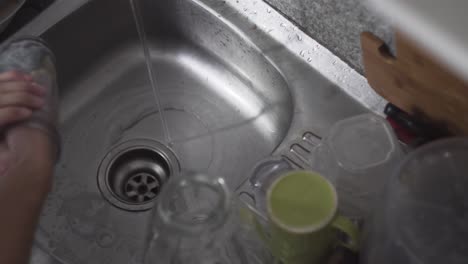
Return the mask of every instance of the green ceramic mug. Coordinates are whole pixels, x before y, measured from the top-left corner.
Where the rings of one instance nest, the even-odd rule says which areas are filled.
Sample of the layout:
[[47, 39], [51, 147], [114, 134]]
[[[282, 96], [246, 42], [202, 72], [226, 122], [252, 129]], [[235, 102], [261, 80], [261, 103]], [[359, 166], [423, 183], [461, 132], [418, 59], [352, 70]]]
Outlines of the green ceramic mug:
[[[276, 258], [280, 260], [285, 264], [311, 264], [322, 263], [324, 257], [334, 245], [340, 244], [354, 251], [358, 250], [359, 233], [357, 227], [349, 220], [337, 214], [338, 201], [336, 190], [330, 182], [319, 174], [309, 171], [291, 171], [277, 178], [268, 189], [267, 198], [267, 208], [269, 216], [269, 225], [267, 229], [257, 222], [257, 229]], [[339, 240], [338, 232], [346, 234], [348, 238], [346, 242]]]

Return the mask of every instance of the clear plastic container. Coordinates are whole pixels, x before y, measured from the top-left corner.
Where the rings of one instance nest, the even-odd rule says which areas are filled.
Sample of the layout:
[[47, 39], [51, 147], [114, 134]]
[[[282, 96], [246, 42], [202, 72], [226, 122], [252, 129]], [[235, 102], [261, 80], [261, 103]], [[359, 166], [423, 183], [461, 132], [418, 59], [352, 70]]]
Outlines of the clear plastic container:
[[311, 158], [311, 167], [329, 179], [336, 187], [338, 194], [340, 211], [346, 216], [358, 219], [365, 218], [373, 208], [373, 202], [379, 197], [388, 178], [395, 169], [403, 156], [403, 152], [391, 127], [383, 118], [373, 114], [364, 114], [337, 122], [332, 128], [321, 144], [316, 147]]
[[284, 159], [280, 157], [270, 157], [257, 163], [254, 167], [249, 178], [245, 181], [237, 188], [236, 193], [241, 201], [258, 217], [265, 222], [268, 217], [266, 202], [267, 193], [270, 186], [278, 177], [287, 172], [293, 170], [292, 166]]
[[[272, 183], [282, 175], [294, 169], [283, 157], [271, 156], [259, 162], [255, 165], [248, 178], [236, 189], [236, 195], [240, 204], [245, 208], [244, 212], [250, 226], [255, 226], [255, 236], [261, 239], [263, 243], [266, 243], [265, 237], [271, 237], [269, 230], [270, 223], [267, 205], [267, 193]], [[271, 259], [269, 263], [279, 263], [279, 260], [275, 259]], [[270, 256], [274, 255], [270, 248], [269, 250]]]
[[385, 192], [378, 201], [378, 206], [371, 220], [365, 227], [364, 245], [361, 263], [368, 264], [378, 263], [383, 264], [411, 264], [415, 263], [436, 264], [445, 263], [455, 264], [468, 263], [468, 244], [465, 239], [468, 235], [468, 139], [447, 139], [430, 144], [419, 149], [408, 156], [390, 180]]

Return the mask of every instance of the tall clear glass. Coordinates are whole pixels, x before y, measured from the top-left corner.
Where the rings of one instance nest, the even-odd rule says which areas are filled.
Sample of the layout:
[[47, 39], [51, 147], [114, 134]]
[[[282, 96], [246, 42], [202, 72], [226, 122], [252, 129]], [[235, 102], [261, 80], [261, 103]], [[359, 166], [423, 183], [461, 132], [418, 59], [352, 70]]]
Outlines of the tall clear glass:
[[161, 197], [153, 211], [153, 215], [148, 247], [145, 256], [144, 264], [201, 264], [222, 264], [269, 263], [269, 253], [264, 249], [261, 241], [257, 239], [255, 232], [243, 217], [238, 204], [233, 201], [224, 179], [217, 177], [212, 177], [199, 173], [187, 173], [182, 176], [171, 180], [161, 193]]

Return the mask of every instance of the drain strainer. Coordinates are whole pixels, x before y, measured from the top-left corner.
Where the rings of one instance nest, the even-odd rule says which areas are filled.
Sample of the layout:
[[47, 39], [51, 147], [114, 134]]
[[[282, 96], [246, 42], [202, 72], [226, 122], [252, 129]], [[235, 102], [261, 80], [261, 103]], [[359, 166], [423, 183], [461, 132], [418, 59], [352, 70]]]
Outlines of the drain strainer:
[[172, 151], [159, 142], [145, 139], [138, 139], [125, 142], [110, 150], [101, 163], [98, 172], [98, 182], [99, 188], [103, 196], [112, 204], [125, 210], [134, 211], [148, 210], [152, 207], [162, 187], [169, 178], [179, 172], [180, 168], [176, 157]]
[[135, 203], [140, 203], [148, 201], [154, 199], [158, 194], [161, 186], [160, 179], [154, 175], [146, 172], [141, 172], [143, 173], [138, 173], [132, 176], [126, 181], [124, 189], [124, 193], [125, 197]]

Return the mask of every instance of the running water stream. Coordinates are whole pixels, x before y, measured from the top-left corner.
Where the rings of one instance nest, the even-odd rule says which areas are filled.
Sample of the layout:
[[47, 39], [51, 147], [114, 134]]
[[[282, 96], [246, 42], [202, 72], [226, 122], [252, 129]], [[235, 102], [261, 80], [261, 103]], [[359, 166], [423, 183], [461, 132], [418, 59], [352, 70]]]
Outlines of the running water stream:
[[142, 14], [140, 9], [139, 0], [129, 0], [131, 7], [133, 16], [139, 37], [142, 47], [145, 59], [146, 66], [151, 87], [152, 87], [153, 92], [157, 109], [160, 114], [161, 122], [163, 129], [163, 134], [165, 143], [170, 146], [171, 144], [171, 138], [169, 130], [160, 98], [160, 92], [159, 88], [157, 84], [156, 76], [151, 59], [151, 55], [147, 39], [146, 33], [143, 22]]

